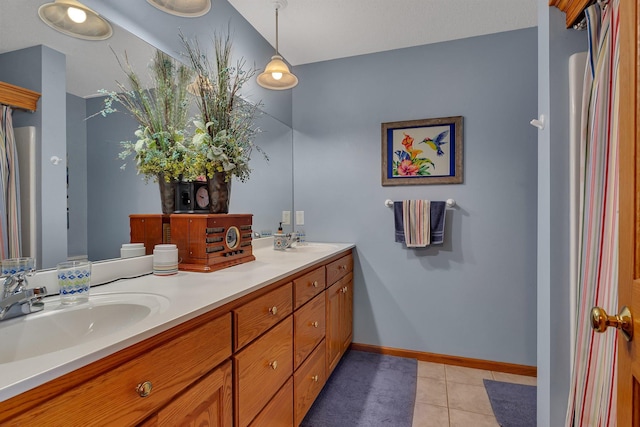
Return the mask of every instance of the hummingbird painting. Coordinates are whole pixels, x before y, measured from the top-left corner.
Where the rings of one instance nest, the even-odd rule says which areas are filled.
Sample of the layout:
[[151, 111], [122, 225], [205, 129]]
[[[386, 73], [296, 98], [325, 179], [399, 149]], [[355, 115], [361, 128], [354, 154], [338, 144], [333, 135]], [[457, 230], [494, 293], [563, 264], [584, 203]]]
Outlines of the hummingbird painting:
[[449, 134], [449, 130], [445, 130], [438, 135], [434, 140], [430, 138], [426, 138], [421, 142], [425, 143], [435, 151], [436, 151], [437, 156], [441, 156], [445, 154], [440, 147], [448, 142], [442, 140]]

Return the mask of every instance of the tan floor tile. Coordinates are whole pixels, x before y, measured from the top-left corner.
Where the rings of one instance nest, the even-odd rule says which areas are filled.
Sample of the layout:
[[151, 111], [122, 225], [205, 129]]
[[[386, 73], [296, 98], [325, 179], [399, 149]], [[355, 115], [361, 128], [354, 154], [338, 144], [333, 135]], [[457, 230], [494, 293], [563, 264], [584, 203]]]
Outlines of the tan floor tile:
[[537, 385], [537, 377], [525, 376], [499, 372], [492, 372], [492, 373], [495, 380], [498, 381], [514, 383], [528, 385], [533, 385], [533, 386]]
[[448, 407], [451, 409], [455, 409], [482, 414], [493, 415], [493, 413], [487, 393], [484, 386], [480, 386], [474, 385], [448, 382], [447, 385]]
[[476, 427], [500, 427], [493, 415], [485, 415], [469, 412], [454, 409], [450, 409], [450, 427], [467, 427], [471, 426]]
[[418, 361], [418, 365], [417, 374], [418, 377], [424, 377], [445, 380], [445, 369], [443, 364], [428, 362]]
[[448, 409], [444, 407], [426, 404], [417, 402], [414, 408], [414, 413], [412, 427], [449, 427], [449, 420]]
[[494, 379], [490, 371], [470, 368], [457, 366], [446, 365], [445, 367], [446, 379], [447, 383], [453, 382], [456, 383], [476, 385], [483, 386], [483, 379]]
[[434, 379], [433, 378], [417, 377], [416, 398], [416, 402], [425, 403], [434, 405], [447, 407], [447, 399], [446, 384], [444, 380]]

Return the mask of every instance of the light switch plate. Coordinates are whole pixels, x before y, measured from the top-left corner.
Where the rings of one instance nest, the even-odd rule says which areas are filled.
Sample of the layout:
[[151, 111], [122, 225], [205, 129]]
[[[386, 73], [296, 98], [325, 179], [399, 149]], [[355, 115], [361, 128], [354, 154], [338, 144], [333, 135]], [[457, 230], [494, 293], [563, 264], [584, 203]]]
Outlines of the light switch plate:
[[289, 225], [291, 222], [291, 211], [282, 211], [282, 224], [285, 225]]
[[304, 211], [296, 211], [296, 225], [304, 225]]

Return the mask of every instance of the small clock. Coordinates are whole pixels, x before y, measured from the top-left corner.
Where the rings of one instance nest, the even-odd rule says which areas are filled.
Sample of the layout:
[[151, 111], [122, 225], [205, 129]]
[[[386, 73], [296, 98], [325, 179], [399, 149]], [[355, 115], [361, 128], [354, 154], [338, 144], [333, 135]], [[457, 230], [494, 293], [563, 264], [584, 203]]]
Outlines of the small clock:
[[194, 210], [202, 210], [208, 212], [209, 210], [210, 202], [207, 183], [194, 183], [195, 197], [195, 203]]
[[208, 186], [207, 182], [195, 181], [197, 182], [179, 182], [176, 184], [175, 201], [175, 213], [209, 213], [210, 201], [208, 191]]
[[227, 247], [232, 250], [239, 246], [240, 234], [238, 228], [234, 226], [230, 226], [227, 230], [225, 239]]

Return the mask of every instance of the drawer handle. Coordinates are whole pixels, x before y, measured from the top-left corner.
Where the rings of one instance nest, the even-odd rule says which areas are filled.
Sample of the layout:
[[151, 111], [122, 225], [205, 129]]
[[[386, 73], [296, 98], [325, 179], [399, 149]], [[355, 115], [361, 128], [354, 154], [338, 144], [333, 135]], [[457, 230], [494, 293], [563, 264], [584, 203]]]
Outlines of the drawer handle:
[[314, 382], [318, 382], [319, 378], [318, 374], [311, 377], [311, 378]]
[[316, 288], [318, 287], [318, 281], [313, 281], [312, 284], [313, 287]]
[[316, 328], [318, 328], [319, 324], [319, 322], [317, 321], [315, 321], [311, 323], [311, 327], [312, 326]]
[[277, 313], [277, 308], [278, 307], [274, 306], [270, 308], [269, 307], [269, 312], [274, 315], [278, 314]]
[[347, 293], [348, 291], [348, 287], [344, 286], [346, 287], [344, 287], [341, 289], [342, 293]]
[[347, 265], [341, 265], [337, 267], [339, 268], [337, 269], [347, 270]]
[[149, 381], [145, 381], [145, 382], [138, 384], [136, 390], [139, 396], [144, 398], [145, 397], [149, 396], [152, 390], [152, 383]]
[[278, 364], [277, 361], [277, 360], [272, 361], [274, 362], [269, 363], [269, 365], [273, 370], [277, 369]]

